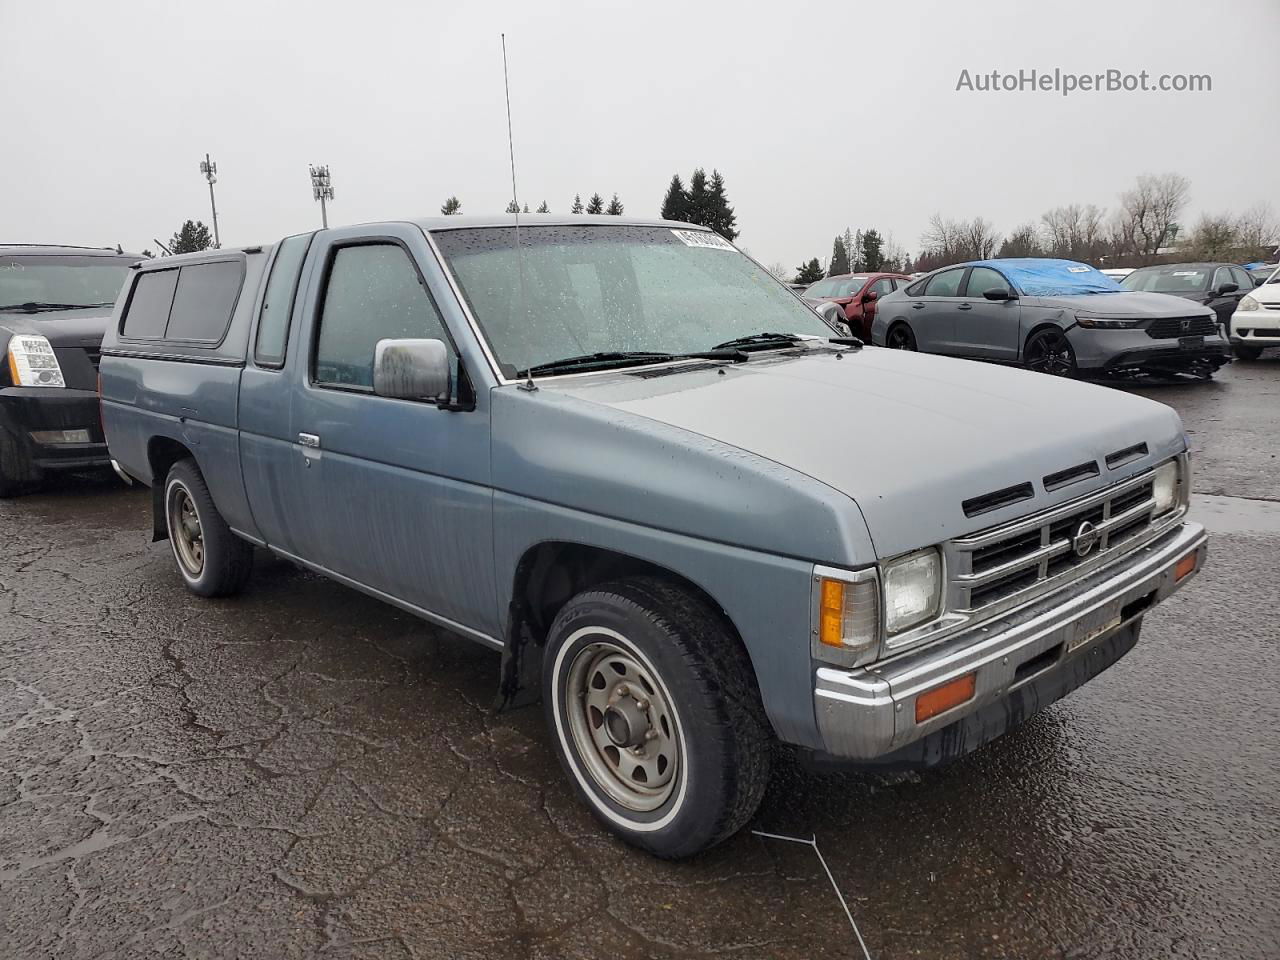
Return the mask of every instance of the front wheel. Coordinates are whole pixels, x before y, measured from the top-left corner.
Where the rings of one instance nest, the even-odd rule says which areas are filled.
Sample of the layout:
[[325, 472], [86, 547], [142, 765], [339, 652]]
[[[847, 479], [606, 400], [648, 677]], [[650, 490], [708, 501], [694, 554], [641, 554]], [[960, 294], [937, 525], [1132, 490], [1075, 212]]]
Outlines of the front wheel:
[[911, 351], [917, 351], [917, 344], [913, 332], [906, 323], [899, 322], [890, 329], [886, 338], [886, 344], [888, 348]]
[[251, 573], [253, 557], [252, 547], [233, 533], [215, 506], [206, 484], [194, 460], [186, 459], [173, 464], [165, 481], [164, 502], [167, 531], [177, 566], [188, 588], [196, 594], [207, 597], [224, 596], [240, 592]]
[[41, 472], [26, 455], [17, 439], [0, 426], [0, 498], [12, 497], [32, 490], [39, 486], [42, 478]]
[[1232, 353], [1239, 359], [1250, 361], [1254, 361], [1260, 358], [1262, 351], [1262, 347], [1239, 344], [1232, 346]]
[[1074, 377], [1078, 374], [1074, 351], [1061, 329], [1054, 327], [1036, 331], [1028, 340], [1024, 354], [1024, 365], [1030, 370], [1055, 376]]
[[563, 607], [551, 628], [544, 655], [543, 698], [554, 745], [576, 794], [609, 829], [631, 844], [665, 858], [689, 857], [731, 836], [754, 815], [767, 784], [772, 743], [750, 664], [741, 644], [721, 615], [696, 595], [656, 578], [621, 580], [580, 593]]

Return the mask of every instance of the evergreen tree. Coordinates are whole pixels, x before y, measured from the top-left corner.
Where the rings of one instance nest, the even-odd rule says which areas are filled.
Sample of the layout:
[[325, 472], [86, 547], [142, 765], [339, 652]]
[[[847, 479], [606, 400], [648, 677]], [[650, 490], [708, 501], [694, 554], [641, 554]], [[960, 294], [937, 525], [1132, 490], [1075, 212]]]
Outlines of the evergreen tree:
[[877, 272], [883, 269], [885, 262], [883, 239], [875, 229], [869, 229], [862, 237], [862, 254], [861, 259], [863, 263], [862, 269], [872, 272]]
[[507, 205], [504, 212], [508, 214], [515, 214], [520, 212], [520, 209], [515, 200], [511, 200]]
[[441, 207], [440, 211], [442, 215], [457, 215], [461, 213], [461, 204], [459, 200], [456, 196], [450, 196]]
[[708, 193], [709, 222], [704, 223], [727, 240], [732, 241], [739, 235], [736, 229], [736, 216], [726, 197], [724, 177], [714, 168]]
[[204, 250], [213, 246], [213, 239], [208, 227], [201, 221], [186, 220], [180, 230], [174, 234], [169, 244], [170, 252], [176, 254], [195, 252]]
[[583, 205], [579, 194], [575, 194], [574, 200], [571, 209], [571, 213], [577, 215], [582, 214], [584, 211]]
[[826, 276], [835, 276], [850, 274], [850, 264], [847, 250], [841, 237], [836, 236], [833, 243], [833, 250]]
[[544, 214], [550, 212], [547, 202], [543, 200], [540, 205], [535, 212]]
[[605, 212], [610, 215], [621, 216], [624, 211], [623, 205], [620, 201], [618, 196], [615, 192]]
[[707, 188], [707, 179], [703, 168], [697, 168], [693, 173], [690, 180], [686, 210], [684, 219], [691, 223], [709, 226], [709, 200]]
[[824, 271], [819, 261], [816, 257], [797, 268], [795, 280], [796, 284], [810, 284], [824, 278]]
[[601, 214], [604, 210], [604, 201], [598, 192], [593, 194], [588, 203], [586, 209], [586, 214]]
[[863, 231], [859, 229], [853, 233], [852, 245], [847, 248], [850, 261], [851, 270], [856, 273], [867, 270], [863, 256]]
[[660, 217], [667, 220], [688, 221], [689, 196], [678, 173], [673, 175], [661, 208]]
[[521, 212], [525, 214], [527, 214], [530, 212], [528, 207], [526, 203]]

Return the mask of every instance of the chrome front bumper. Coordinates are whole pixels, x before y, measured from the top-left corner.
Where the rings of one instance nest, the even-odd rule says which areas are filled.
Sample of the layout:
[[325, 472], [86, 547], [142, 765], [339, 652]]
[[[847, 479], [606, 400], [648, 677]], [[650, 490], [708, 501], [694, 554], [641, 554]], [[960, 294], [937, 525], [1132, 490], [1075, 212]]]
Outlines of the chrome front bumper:
[[[877, 761], [980, 713], [999, 716], [1001, 701], [1026, 701], [1025, 692], [1037, 687], [1036, 709], [1071, 691], [1128, 651], [1125, 646], [1113, 657], [1102, 657], [1103, 664], [1094, 674], [1081, 669], [1086, 653], [1102, 651], [1117, 634], [1136, 623], [1149, 610], [1197, 574], [1204, 563], [1207, 537], [1200, 524], [1185, 522], [1117, 563], [1050, 595], [939, 644], [858, 669], [819, 667], [815, 675], [815, 712], [827, 755], [850, 760]], [[975, 694], [967, 702], [917, 724], [915, 703], [917, 696], [974, 672]], [[1175, 582], [1175, 566], [1190, 553], [1195, 555], [1195, 569]], [[1013, 723], [995, 727], [983, 720], [983, 742], [1001, 734]], [[1005, 711], [1010, 717], [1025, 719], [1025, 709]], [[971, 737], [965, 737], [967, 750], [980, 745]]]

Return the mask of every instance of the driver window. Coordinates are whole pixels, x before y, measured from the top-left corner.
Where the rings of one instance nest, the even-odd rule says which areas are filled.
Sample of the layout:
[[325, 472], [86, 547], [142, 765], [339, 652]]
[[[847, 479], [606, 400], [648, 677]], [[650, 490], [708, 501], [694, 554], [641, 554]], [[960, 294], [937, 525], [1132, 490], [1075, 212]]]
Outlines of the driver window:
[[875, 292], [879, 297], [883, 297], [892, 292], [893, 288], [892, 281], [888, 278], [881, 278], [876, 281], [872, 285], [869, 292]]
[[1003, 276], [995, 270], [983, 267], [973, 267], [968, 278], [966, 297], [970, 298], [981, 299], [987, 290], [998, 289], [1007, 291], [1009, 287], [1007, 282]]

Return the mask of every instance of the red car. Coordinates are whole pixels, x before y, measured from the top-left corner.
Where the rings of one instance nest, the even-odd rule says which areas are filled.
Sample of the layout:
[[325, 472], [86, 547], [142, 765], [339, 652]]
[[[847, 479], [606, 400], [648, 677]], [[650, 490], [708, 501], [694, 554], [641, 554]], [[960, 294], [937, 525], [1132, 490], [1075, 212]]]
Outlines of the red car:
[[838, 305], [843, 311], [845, 321], [854, 335], [867, 343], [871, 342], [871, 323], [874, 317], [876, 300], [896, 289], [911, 283], [911, 278], [900, 274], [879, 272], [832, 276], [816, 282], [808, 287], [800, 296], [816, 307], [820, 303], [826, 302]]

